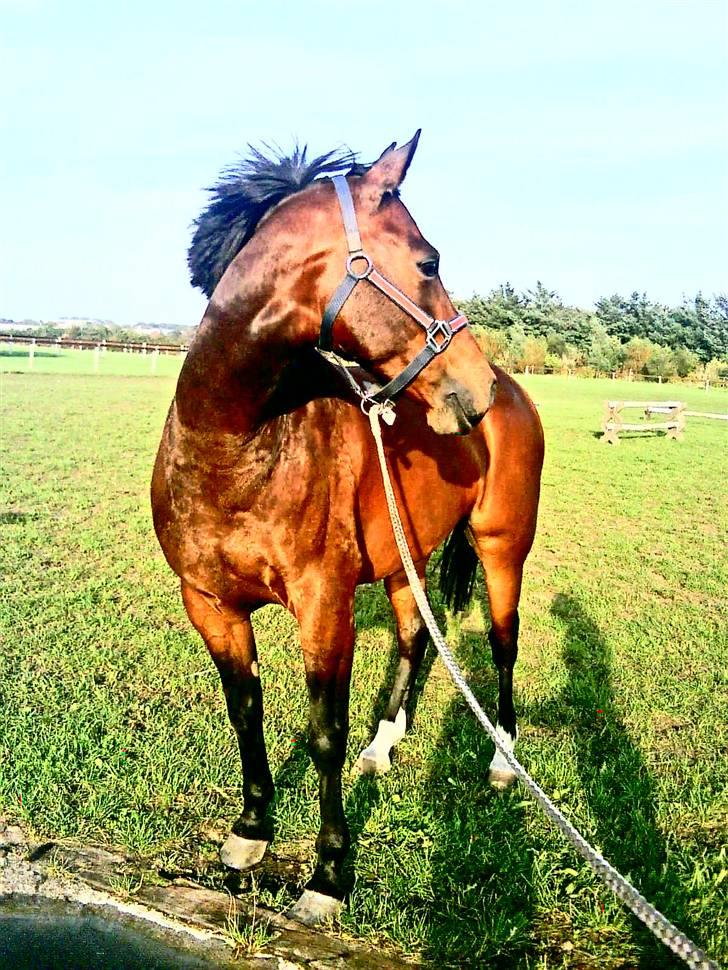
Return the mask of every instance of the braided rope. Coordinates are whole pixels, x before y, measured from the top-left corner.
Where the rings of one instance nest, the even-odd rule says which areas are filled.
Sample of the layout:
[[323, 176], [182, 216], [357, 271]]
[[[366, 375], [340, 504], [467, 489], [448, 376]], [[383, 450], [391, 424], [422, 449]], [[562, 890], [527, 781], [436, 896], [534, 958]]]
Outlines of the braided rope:
[[695, 970], [720, 970], [718, 964], [713, 961], [639, 893], [602, 855], [594, 849], [553, 803], [511, 752], [504, 746], [493, 725], [479, 704], [466, 681], [459, 666], [437, 625], [426, 595], [420, 583], [407, 543], [390, 478], [383, 446], [379, 419], [384, 406], [375, 404], [369, 411], [370, 424], [376, 444], [393, 532], [413, 595], [442, 661], [479, 722], [489, 735], [516, 775], [567, 840], [586, 861], [594, 872], [669, 949]]

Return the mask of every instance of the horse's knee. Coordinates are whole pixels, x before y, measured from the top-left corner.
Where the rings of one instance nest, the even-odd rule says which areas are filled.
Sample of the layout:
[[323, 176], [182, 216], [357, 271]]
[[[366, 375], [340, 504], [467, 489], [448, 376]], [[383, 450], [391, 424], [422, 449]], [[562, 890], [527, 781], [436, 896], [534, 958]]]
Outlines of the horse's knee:
[[223, 687], [229, 718], [237, 733], [247, 734], [250, 730], [257, 730], [262, 723], [263, 709], [262, 689], [259, 678], [251, 675], [245, 676], [237, 675], [223, 678]]
[[417, 655], [426, 645], [428, 634], [426, 624], [419, 613], [406, 619], [398, 622], [397, 630], [400, 655], [411, 658]]
[[312, 722], [309, 732], [308, 746], [316, 768], [325, 773], [338, 770], [342, 767], [345, 756], [347, 733], [346, 727], [340, 724], [328, 725], [323, 725]]

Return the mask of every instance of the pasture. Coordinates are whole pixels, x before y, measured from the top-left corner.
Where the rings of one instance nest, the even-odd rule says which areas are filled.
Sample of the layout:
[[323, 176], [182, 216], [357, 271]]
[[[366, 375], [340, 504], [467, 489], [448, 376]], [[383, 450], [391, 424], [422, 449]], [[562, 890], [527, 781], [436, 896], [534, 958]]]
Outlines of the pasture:
[[[38, 351], [32, 374], [21, 356], [0, 355], [0, 376], [2, 424], [0, 711], [0, 813], [19, 820], [39, 837], [74, 838], [123, 847], [151, 874], [161, 867], [219, 888], [226, 880], [216, 849], [238, 811], [240, 766], [216, 674], [201, 642], [186, 620], [174, 578], [157, 547], [150, 521], [147, 481], [180, 360], [162, 357], [157, 377], [149, 376], [149, 357], [108, 354], [110, 372], [83, 370], [91, 358], [46, 358]], [[573, 822], [648, 898], [716, 960], [727, 960], [728, 712], [725, 537], [727, 533], [726, 424], [689, 418], [683, 441], [624, 436], [618, 449], [597, 441], [606, 398], [683, 399], [694, 410], [726, 411], [728, 392], [532, 376], [523, 380], [539, 407], [548, 442], [539, 530], [526, 570], [515, 693], [521, 733], [518, 757]], [[666, 967], [679, 965], [596, 881], [520, 789], [496, 794], [484, 782], [493, 748], [453, 689], [441, 664], [430, 658], [413, 728], [398, 748], [392, 772], [382, 780], [348, 778], [344, 796], [355, 842], [356, 885], [340, 931], [418, 958], [434, 967]], [[309, 874], [318, 819], [315, 775], [305, 750], [306, 694], [294, 623], [284, 611], [268, 606], [255, 616], [264, 691], [268, 750], [276, 783], [274, 852], [282, 863], [241, 882], [266, 905], [285, 908]], [[382, 589], [368, 586], [358, 593], [349, 764], [371, 739], [392, 674], [393, 625]], [[436, 591], [430, 595], [478, 697], [493, 714], [497, 680], [486, 640], [487, 616], [481, 581], [473, 608], [461, 619], [446, 618]]]
[[84, 350], [67, 347], [39, 346], [35, 350], [31, 361], [28, 345], [0, 343], [0, 373], [57, 374], [107, 376], [177, 376], [183, 357], [179, 352], [164, 353], [157, 356], [150, 352], [146, 354], [140, 352], [130, 353], [111, 351], [102, 351], [97, 355], [91, 350]]

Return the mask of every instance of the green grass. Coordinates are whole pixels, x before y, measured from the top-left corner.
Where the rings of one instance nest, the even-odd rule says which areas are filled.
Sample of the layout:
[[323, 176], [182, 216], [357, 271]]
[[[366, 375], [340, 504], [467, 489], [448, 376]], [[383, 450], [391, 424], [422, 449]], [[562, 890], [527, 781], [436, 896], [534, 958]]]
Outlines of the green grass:
[[[726, 683], [726, 424], [689, 418], [683, 442], [656, 436], [626, 437], [617, 449], [596, 440], [605, 398], [684, 399], [696, 410], [725, 411], [727, 392], [533, 376], [525, 382], [539, 405], [548, 443], [539, 533], [528, 567], [522, 602], [521, 651], [515, 677], [523, 762], [575, 823], [639, 889], [716, 959], [728, 960], [726, 767], [728, 687]], [[0, 376], [2, 425], [0, 710], [0, 809], [44, 836], [97, 840], [134, 851], [146, 867], [185, 872], [213, 887], [224, 883], [215, 843], [239, 812], [239, 774], [235, 747], [213, 665], [183, 614], [176, 583], [154, 542], [146, 494], [154, 453], [173, 388], [172, 377], [45, 374], [39, 370]], [[431, 660], [414, 725], [400, 746], [392, 772], [381, 781], [346, 779], [346, 806], [356, 841], [353, 862], [357, 881], [342, 931], [423, 958], [435, 967], [667, 967], [678, 965], [593, 878], [521, 789], [499, 796], [485, 784], [492, 747], [450, 684], [439, 662]], [[318, 819], [315, 777], [304, 748], [306, 699], [294, 621], [272, 606], [255, 614], [266, 702], [266, 733], [274, 775], [277, 869], [259, 874], [259, 902], [283, 908], [309, 874]], [[369, 740], [391, 678], [393, 631], [388, 605], [379, 586], [359, 591], [349, 762]], [[448, 623], [448, 633], [479, 697], [493, 713], [496, 681], [484, 635], [488, 620], [481, 587], [471, 613]]]
[[91, 349], [78, 350], [73, 348], [48, 346], [37, 347], [31, 360], [29, 345], [0, 343], [0, 374], [11, 373], [39, 375], [44, 374], [54, 374], [107, 376], [144, 376], [177, 377], [184, 355], [178, 351], [159, 355], [110, 351], [96, 353]]

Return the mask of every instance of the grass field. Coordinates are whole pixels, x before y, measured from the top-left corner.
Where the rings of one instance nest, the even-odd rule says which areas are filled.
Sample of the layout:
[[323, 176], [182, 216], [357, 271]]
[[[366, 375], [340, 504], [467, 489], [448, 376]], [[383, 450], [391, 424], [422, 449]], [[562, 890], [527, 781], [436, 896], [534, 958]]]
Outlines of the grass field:
[[[682, 398], [695, 410], [726, 411], [728, 392], [534, 376], [526, 380], [546, 428], [547, 452], [539, 535], [526, 572], [516, 686], [523, 762], [586, 836], [666, 914], [717, 960], [728, 960], [727, 631], [725, 558], [728, 426], [690, 418], [683, 442], [634, 436], [611, 448], [595, 438], [606, 397]], [[173, 387], [171, 357], [168, 376], [114, 376], [64, 372], [45, 372], [38, 357], [34, 372], [2, 374], [2, 571], [0, 677], [0, 812], [20, 820], [40, 836], [90, 839], [132, 850], [147, 869], [184, 872], [213, 887], [224, 884], [216, 845], [239, 810], [238, 759], [213, 665], [182, 612], [175, 580], [161, 557], [151, 529], [147, 490], [153, 456]], [[521, 790], [497, 795], [484, 782], [492, 747], [455, 693], [437, 660], [423, 688], [413, 729], [399, 747], [393, 771], [381, 781], [346, 779], [346, 806], [354, 833], [356, 885], [341, 931], [424, 959], [434, 967], [666, 967], [678, 965], [595, 881]], [[266, 703], [266, 732], [277, 789], [275, 851], [285, 862], [256, 879], [261, 902], [283, 908], [310, 872], [318, 814], [315, 777], [304, 748], [306, 698], [294, 624], [282, 610], [270, 607], [255, 615]], [[381, 588], [366, 587], [358, 595], [350, 761], [370, 739], [392, 673], [393, 627]], [[485, 639], [483, 589], [466, 617], [447, 621], [437, 596], [432, 597], [476, 693], [493, 713], [496, 681]], [[25, 371], [25, 365], [0, 356], [0, 369]], [[136, 367], [150, 360], [114, 354]]]
[[0, 373], [90, 375], [98, 377], [121, 376], [156, 376], [177, 377], [183, 357], [178, 351], [159, 355], [110, 351], [96, 353], [90, 349], [81, 350], [72, 348], [37, 347], [31, 360], [29, 345], [0, 343]]

